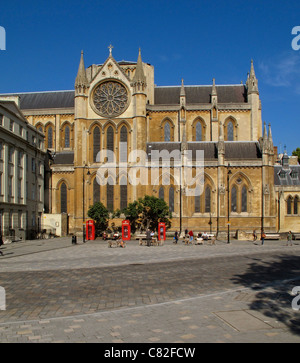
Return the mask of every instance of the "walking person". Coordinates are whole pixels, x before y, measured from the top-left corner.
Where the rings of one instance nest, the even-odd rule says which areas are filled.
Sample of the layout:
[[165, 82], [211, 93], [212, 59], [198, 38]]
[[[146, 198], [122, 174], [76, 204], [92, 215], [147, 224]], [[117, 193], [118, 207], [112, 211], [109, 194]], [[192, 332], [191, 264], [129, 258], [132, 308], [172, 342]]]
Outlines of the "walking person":
[[253, 232], [253, 242], [257, 240], [257, 234], [255, 229]]
[[173, 243], [177, 244], [178, 240], [178, 231], [175, 232], [174, 240], [175, 238], [175, 242]]
[[290, 246], [288, 245], [292, 246], [293, 245], [292, 240], [292, 233], [293, 232], [289, 231], [287, 237], [287, 246]]
[[151, 246], [151, 242], [152, 236], [151, 238], [151, 233], [150, 229], [147, 229], [146, 236], [147, 242], [147, 246], [150, 247]]
[[[3, 242], [2, 235], [0, 235], [0, 248], [4, 243]], [[5, 255], [3, 253], [0, 249], [0, 255], [3, 256]]]
[[262, 230], [261, 237], [262, 245], [264, 245], [264, 240], [265, 242], [266, 235], [264, 231], [265, 230]]
[[192, 243], [193, 243], [193, 241], [194, 235], [192, 230], [190, 230], [189, 235], [189, 242]]

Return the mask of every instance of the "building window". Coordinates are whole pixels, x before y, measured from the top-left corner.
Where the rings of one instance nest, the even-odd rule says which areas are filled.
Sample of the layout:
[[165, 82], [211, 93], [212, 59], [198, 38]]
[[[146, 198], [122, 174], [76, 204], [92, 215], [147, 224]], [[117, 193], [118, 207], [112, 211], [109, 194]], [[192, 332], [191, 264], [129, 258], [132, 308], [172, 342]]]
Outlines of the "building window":
[[170, 187], [169, 192], [169, 210], [170, 212], [174, 212], [174, 188], [172, 187]]
[[107, 130], [107, 150], [114, 151], [114, 132], [112, 126], [109, 126]]
[[243, 212], [247, 212], [247, 189], [244, 185], [243, 187], [242, 190], [241, 203], [242, 201], [241, 206], [241, 211]]
[[122, 126], [120, 133], [120, 143], [123, 143], [121, 144], [120, 145], [120, 162], [127, 162], [127, 130], [126, 126]]
[[3, 144], [4, 143], [0, 142], [0, 160], [4, 159], [3, 158]]
[[[97, 156], [100, 151], [100, 128], [97, 126], [96, 126], [93, 131], [93, 161], [96, 162], [97, 162]], [[100, 161], [99, 159], [98, 161]]]
[[292, 214], [292, 198], [290, 195], [287, 200], [287, 214], [290, 215]]
[[109, 176], [107, 183], [107, 208], [109, 212], [112, 212], [114, 208], [114, 186], [113, 179], [110, 177]]
[[124, 176], [121, 180], [120, 191], [120, 209], [122, 210], [126, 208], [127, 208], [127, 181], [125, 177]]
[[0, 115], [0, 126], [3, 126], [3, 117], [4, 117], [1, 113]]
[[100, 186], [97, 180], [97, 177], [95, 177], [93, 183], [93, 202], [94, 204], [100, 202]]
[[160, 187], [159, 192], [159, 199], [165, 200], [164, 199], [164, 188], [162, 187]]
[[210, 213], [211, 211], [211, 191], [210, 187], [206, 187], [205, 192], [205, 213]]
[[298, 215], [298, 207], [299, 199], [297, 195], [294, 199], [294, 215]]
[[14, 151], [13, 147], [9, 147], [9, 163], [13, 163], [14, 159], [13, 161], [14, 157]]
[[70, 127], [67, 125], [65, 128], [64, 133], [65, 133], [64, 137], [65, 135], [64, 146], [66, 148], [70, 148]]
[[196, 141], [202, 141], [202, 126], [200, 122], [197, 122], [196, 127]]
[[60, 192], [61, 208], [61, 213], [67, 213], [67, 187], [65, 183], [62, 183], [61, 185]]
[[164, 127], [164, 141], [168, 142], [171, 141], [171, 131], [170, 124], [167, 122]]
[[227, 141], [233, 141], [234, 139], [234, 127], [232, 122], [230, 120], [227, 125]]
[[48, 141], [47, 147], [51, 149], [52, 147], [53, 149], [53, 127], [51, 126], [49, 126], [47, 130], [47, 143]]
[[13, 131], [14, 127], [14, 121], [12, 120], [10, 120], [10, 124], [9, 129], [11, 131]]
[[237, 190], [235, 186], [233, 186], [231, 190], [231, 212], [237, 212]]

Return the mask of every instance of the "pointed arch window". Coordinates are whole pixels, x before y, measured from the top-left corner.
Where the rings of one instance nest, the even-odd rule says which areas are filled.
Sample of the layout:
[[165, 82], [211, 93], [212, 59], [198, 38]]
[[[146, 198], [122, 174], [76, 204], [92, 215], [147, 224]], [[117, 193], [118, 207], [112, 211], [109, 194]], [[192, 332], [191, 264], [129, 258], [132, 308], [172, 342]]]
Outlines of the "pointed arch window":
[[112, 178], [110, 177], [109, 176], [107, 183], [107, 208], [109, 212], [112, 212], [114, 208], [114, 183]]
[[229, 121], [227, 125], [227, 141], [234, 141], [234, 129], [233, 122], [231, 121]]
[[67, 125], [65, 128], [65, 136], [64, 134], [65, 138], [64, 147], [66, 148], [70, 148], [70, 127]]
[[196, 127], [196, 141], [202, 141], [202, 126], [200, 122], [197, 122]]
[[109, 126], [107, 130], [107, 150], [114, 151], [114, 131], [112, 126]]
[[292, 198], [290, 195], [287, 200], [287, 214], [290, 215], [292, 214]]
[[51, 126], [49, 126], [47, 132], [47, 144], [48, 142], [47, 147], [49, 148], [53, 148], [53, 127]]
[[200, 208], [201, 204], [201, 200], [200, 195], [195, 195], [195, 213], [200, 213], [201, 209]]
[[174, 188], [172, 187], [170, 187], [169, 192], [169, 210], [170, 212], [174, 212]]
[[231, 190], [231, 212], [237, 212], [237, 189], [234, 185]]
[[205, 192], [205, 213], [210, 213], [211, 211], [211, 191], [210, 187], [206, 187]]
[[60, 192], [61, 208], [61, 213], [67, 213], [67, 187], [65, 183], [62, 183], [61, 185]]
[[97, 180], [97, 177], [95, 177], [93, 183], [93, 204], [100, 202], [100, 186]]
[[171, 141], [171, 128], [169, 123], [167, 121], [164, 127], [164, 141], [168, 142]]
[[96, 162], [97, 160], [97, 156], [100, 151], [100, 140], [101, 136], [100, 129], [98, 126], [96, 126], [93, 131], [93, 161]]
[[164, 199], [164, 188], [162, 187], [160, 187], [159, 192], [159, 199], [165, 200]]
[[298, 215], [298, 207], [299, 199], [297, 195], [294, 200], [294, 214], [297, 215]]
[[120, 210], [127, 208], [127, 199], [128, 197], [127, 192], [128, 194], [127, 185], [127, 180], [125, 176], [123, 176], [121, 180], [120, 191]]
[[241, 211], [243, 212], [247, 212], [247, 190], [246, 186], [243, 186], [242, 190], [241, 201]]
[[128, 135], [126, 126], [122, 126], [120, 133], [120, 142], [123, 144], [120, 144], [120, 162], [127, 162], [127, 145]]

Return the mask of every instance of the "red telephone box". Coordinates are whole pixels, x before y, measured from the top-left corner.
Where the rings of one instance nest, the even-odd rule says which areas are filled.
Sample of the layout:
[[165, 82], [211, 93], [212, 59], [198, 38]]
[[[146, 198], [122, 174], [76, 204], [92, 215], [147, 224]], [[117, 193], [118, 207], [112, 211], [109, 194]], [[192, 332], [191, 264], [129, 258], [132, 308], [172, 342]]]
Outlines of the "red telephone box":
[[164, 222], [160, 222], [158, 225], [158, 240], [160, 240], [161, 242], [161, 240], [165, 241], [166, 239], [166, 227]]
[[123, 221], [122, 222], [122, 239], [126, 241], [130, 240], [131, 238], [131, 231], [130, 222], [129, 220], [125, 220]]
[[86, 223], [86, 240], [95, 240], [95, 222], [92, 220], [88, 220]]

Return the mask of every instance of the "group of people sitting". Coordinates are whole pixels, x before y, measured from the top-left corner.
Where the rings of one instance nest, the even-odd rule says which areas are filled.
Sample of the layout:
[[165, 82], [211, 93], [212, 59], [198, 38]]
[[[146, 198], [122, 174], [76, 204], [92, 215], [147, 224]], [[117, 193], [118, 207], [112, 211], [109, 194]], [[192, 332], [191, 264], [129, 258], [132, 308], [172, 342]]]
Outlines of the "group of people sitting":
[[[210, 238], [211, 236], [211, 244], [215, 244], [215, 237], [213, 234], [212, 236], [207, 233], [208, 232], [201, 233], [199, 232], [195, 238], [193, 231], [192, 230], [188, 231], [186, 228], [185, 232], [184, 239], [185, 244], [194, 244], [192, 243], [199, 244], [203, 244], [203, 241], [208, 241]], [[174, 240], [175, 240], [174, 243], [177, 243], [179, 238], [179, 234], [177, 230], [175, 233]]]

